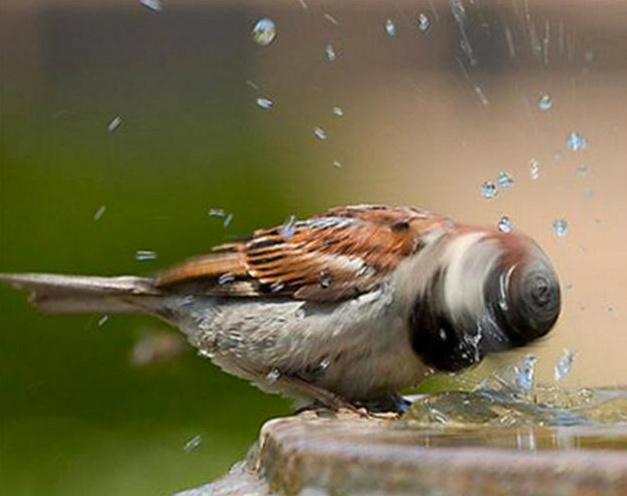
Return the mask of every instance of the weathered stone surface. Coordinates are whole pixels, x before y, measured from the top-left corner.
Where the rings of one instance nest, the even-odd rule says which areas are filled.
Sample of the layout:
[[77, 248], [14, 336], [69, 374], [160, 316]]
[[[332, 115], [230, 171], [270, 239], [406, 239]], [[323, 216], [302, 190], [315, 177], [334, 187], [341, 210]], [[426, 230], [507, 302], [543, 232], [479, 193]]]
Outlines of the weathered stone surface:
[[[176, 495], [187, 496], [230, 495], [234, 496], [295, 495], [303, 496], [348, 495], [370, 496], [379, 495], [484, 496], [500, 495], [515, 496], [548, 495], [573, 496], [627, 496], [627, 427], [620, 426], [610, 429], [576, 428], [527, 428], [492, 430], [474, 438], [467, 435], [456, 436], [444, 431], [411, 429], [401, 422], [384, 419], [361, 418], [351, 414], [320, 417], [310, 411], [297, 416], [272, 420], [263, 425], [257, 446], [252, 449], [247, 461], [217, 482]], [[578, 449], [577, 442], [564, 444], [565, 438], [601, 440], [596, 444], [581, 443], [594, 449]], [[504, 448], [498, 437], [514, 439], [513, 448]]]

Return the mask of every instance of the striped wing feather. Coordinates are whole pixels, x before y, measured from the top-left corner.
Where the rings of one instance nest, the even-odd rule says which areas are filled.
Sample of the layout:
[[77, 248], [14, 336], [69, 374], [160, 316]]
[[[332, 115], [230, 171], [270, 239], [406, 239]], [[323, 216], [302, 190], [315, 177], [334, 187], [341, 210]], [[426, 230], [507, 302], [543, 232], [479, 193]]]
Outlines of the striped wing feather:
[[218, 246], [208, 254], [194, 258], [161, 273], [158, 278], [158, 286], [165, 287], [196, 281], [206, 281], [208, 294], [239, 296], [280, 295], [315, 301], [335, 301], [351, 297], [370, 290], [407, 257], [419, 250], [425, 235], [448, 225], [448, 219], [411, 208], [393, 208], [374, 206], [356, 206], [333, 209], [322, 215], [284, 226], [258, 230], [250, 240]]

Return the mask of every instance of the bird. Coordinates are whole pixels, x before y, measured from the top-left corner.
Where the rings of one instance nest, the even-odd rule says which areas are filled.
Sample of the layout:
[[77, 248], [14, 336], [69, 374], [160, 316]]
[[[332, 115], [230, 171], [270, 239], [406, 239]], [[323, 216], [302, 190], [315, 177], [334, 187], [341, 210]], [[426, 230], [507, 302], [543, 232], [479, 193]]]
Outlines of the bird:
[[545, 336], [554, 327], [561, 309], [560, 283], [552, 263], [537, 243], [524, 233], [456, 222], [448, 217], [417, 208], [376, 205], [357, 205], [334, 208], [306, 219], [290, 218], [283, 224], [254, 231], [251, 236], [225, 244], [149, 276], [95, 276], [30, 273], [0, 273], [0, 281], [31, 293], [30, 302], [42, 313], [136, 313], [152, 315], [179, 329], [198, 353], [232, 375], [245, 379], [267, 392], [280, 394], [298, 401], [337, 409], [343, 406], [377, 404], [398, 409], [398, 390], [416, 385], [435, 371], [456, 372], [477, 365], [487, 355], [525, 346]]

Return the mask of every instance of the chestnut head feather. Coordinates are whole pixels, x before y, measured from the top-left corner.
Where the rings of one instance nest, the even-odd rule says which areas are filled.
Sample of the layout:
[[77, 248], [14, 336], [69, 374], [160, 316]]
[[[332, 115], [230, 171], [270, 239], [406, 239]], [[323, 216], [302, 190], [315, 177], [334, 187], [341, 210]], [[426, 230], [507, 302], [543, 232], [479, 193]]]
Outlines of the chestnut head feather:
[[439, 241], [443, 244], [438, 261], [434, 264], [432, 273], [416, 298], [410, 318], [411, 340], [414, 351], [428, 364], [439, 370], [457, 371], [477, 363], [488, 353], [523, 346], [547, 334], [556, 322], [560, 311], [561, 299], [558, 278], [547, 256], [533, 240], [520, 233], [504, 233], [494, 230], [479, 230], [462, 225], [456, 227]]

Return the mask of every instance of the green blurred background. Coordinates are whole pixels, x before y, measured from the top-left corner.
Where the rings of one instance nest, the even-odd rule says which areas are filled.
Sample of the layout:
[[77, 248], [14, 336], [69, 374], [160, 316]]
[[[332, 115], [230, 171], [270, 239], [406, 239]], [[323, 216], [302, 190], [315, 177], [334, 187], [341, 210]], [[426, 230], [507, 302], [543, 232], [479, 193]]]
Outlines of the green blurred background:
[[[578, 350], [577, 384], [625, 383], [625, 284], [624, 229], [627, 140], [626, 13], [622, 2], [580, 2], [575, 10], [563, 2], [467, 2], [464, 25], [457, 24], [447, 2], [291, 2], [163, 1], [163, 11], [154, 12], [134, 1], [5, 1], [1, 4], [0, 169], [0, 270], [114, 274], [148, 273], [266, 224], [279, 224], [290, 215], [304, 216], [338, 204], [372, 202], [417, 205], [475, 222], [494, 223], [504, 213], [542, 242], [558, 265], [569, 288], [561, 331], [543, 350], [547, 371], [564, 346]], [[190, 350], [159, 363], [139, 367], [130, 357], [138, 342], [166, 329], [160, 323], [141, 317], [115, 316], [98, 326], [99, 316], [40, 316], [30, 309], [23, 295], [2, 286], [0, 294], [0, 490], [3, 495], [164, 495], [214, 479], [245, 454], [264, 419], [290, 412], [289, 403], [224, 374]], [[514, 174], [516, 186], [489, 203], [479, 195], [479, 185], [501, 170]], [[256, 20], [269, 15], [277, 24], [277, 39], [267, 47], [256, 45], [249, 34]], [[564, 147], [564, 136], [575, 129], [589, 137], [591, 148], [575, 156]], [[568, 239], [557, 239], [549, 225], [564, 214], [572, 225]], [[470, 38], [478, 65], [472, 65], [459, 43], [462, 26]], [[529, 180], [528, 163], [535, 156], [543, 163], [542, 181]], [[206, 213], [219, 207], [234, 215], [229, 227]], [[537, 110], [538, 97], [549, 92], [556, 106], [548, 113]], [[153, 250], [159, 257], [153, 261], [136, 261], [136, 250]], [[420, 12], [432, 23], [424, 34], [416, 27]], [[325, 46], [332, 43], [338, 55], [333, 63], [325, 59]], [[258, 97], [270, 98], [275, 105], [268, 111], [255, 104]], [[389, 37], [384, 28], [387, 18], [396, 24], [396, 34]], [[579, 179], [575, 168], [585, 161], [590, 174]], [[314, 138], [316, 125], [328, 132], [327, 141]], [[112, 133], [106, 127], [118, 115], [123, 123]], [[201, 435], [201, 445], [185, 450], [186, 442]]]

